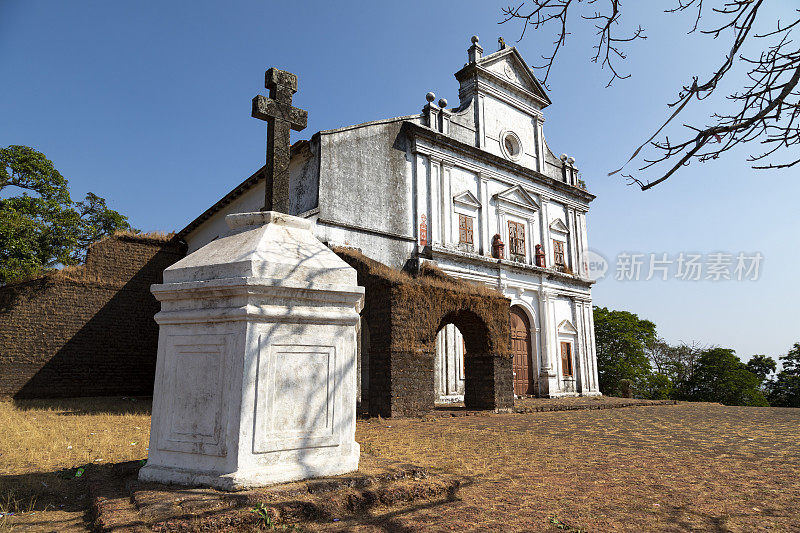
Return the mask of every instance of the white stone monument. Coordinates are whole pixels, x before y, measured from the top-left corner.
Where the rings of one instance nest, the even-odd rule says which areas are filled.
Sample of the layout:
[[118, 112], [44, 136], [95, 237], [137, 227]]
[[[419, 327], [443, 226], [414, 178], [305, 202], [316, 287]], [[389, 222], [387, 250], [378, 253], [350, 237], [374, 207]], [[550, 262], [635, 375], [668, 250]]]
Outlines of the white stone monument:
[[140, 470], [140, 480], [191, 485], [206, 485], [229, 490], [356, 471], [360, 449], [355, 439], [357, 328], [365, 290], [357, 285], [356, 271], [313, 236], [310, 221], [272, 211], [230, 215], [226, 218], [231, 231], [164, 270], [164, 283], [151, 288], [163, 307], [156, 317], [160, 330], [148, 463]]

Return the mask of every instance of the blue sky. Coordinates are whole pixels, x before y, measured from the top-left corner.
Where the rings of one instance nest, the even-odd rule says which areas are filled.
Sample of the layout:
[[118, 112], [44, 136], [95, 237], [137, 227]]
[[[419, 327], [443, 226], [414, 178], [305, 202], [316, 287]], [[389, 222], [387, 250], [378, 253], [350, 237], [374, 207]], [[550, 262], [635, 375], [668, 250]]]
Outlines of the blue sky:
[[[520, 28], [497, 25], [503, 3], [470, 1], [385, 3], [381, 2], [60, 2], [0, 0], [0, 145], [25, 144], [44, 152], [70, 182], [74, 200], [92, 190], [143, 230], [177, 231], [264, 163], [265, 124], [250, 117], [250, 99], [263, 90], [263, 71], [272, 65], [296, 73], [300, 78], [295, 104], [309, 111], [308, 128], [292, 139], [307, 138], [318, 130], [418, 112], [428, 90], [457, 103], [456, 71], [464, 64], [470, 36], [477, 33], [487, 53], [495, 50], [499, 34], [513, 45]], [[590, 247], [612, 261], [609, 276], [594, 287], [595, 304], [629, 310], [656, 322], [661, 335], [671, 342], [695, 341], [735, 348], [744, 360], [755, 352], [778, 356], [800, 339], [794, 302], [798, 295], [797, 207], [792, 203], [800, 191], [800, 168], [770, 173], [749, 170], [744, 150], [707, 164], [694, 164], [656, 189], [644, 193], [606, 174], [624, 162], [635, 147], [657, 128], [681, 85], [719, 61], [724, 42], [685, 35], [690, 16], [666, 16], [652, 7], [626, 2], [626, 25], [643, 24], [649, 37], [632, 48], [622, 70], [634, 75], [606, 90], [608, 72], [591, 63], [592, 32], [574, 30], [550, 77], [551, 106], [546, 111], [545, 135], [553, 151], [573, 155], [590, 190], [597, 195], [589, 215]], [[621, 252], [656, 253], [760, 253], [764, 256], [758, 281], [615, 281], [616, 256]], [[532, 65], [549, 49], [553, 34], [529, 33], [517, 46]], [[768, 15], [791, 14], [792, 0], [773, 0]], [[707, 111], [692, 108], [687, 118], [703, 122]]]

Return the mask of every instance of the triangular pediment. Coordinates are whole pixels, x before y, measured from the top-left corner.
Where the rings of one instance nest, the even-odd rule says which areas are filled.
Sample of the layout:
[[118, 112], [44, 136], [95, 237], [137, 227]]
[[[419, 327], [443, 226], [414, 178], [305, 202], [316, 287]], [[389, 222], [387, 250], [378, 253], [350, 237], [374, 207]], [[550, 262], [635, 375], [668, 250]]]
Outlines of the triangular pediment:
[[453, 202], [455, 203], [465, 205], [470, 207], [479, 208], [481, 207], [481, 205], [477, 198], [469, 191], [467, 190], [457, 194], [453, 196]]
[[538, 80], [515, 47], [510, 47], [486, 56], [478, 60], [478, 65], [496, 76], [501, 80], [517, 87], [530, 94], [541, 101], [543, 107], [552, 103], [543, 86]]
[[569, 233], [569, 230], [565, 223], [559, 218], [555, 219], [549, 226], [552, 231], [565, 234]]
[[577, 330], [570, 320], [563, 320], [558, 327], [558, 332], [562, 334], [566, 334], [575, 335], [577, 334]]
[[539, 210], [539, 205], [531, 195], [529, 195], [521, 186], [517, 185], [512, 187], [494, 195], [494, 197], [497, 201], [507, 203], [519, 207], [531, 210]]

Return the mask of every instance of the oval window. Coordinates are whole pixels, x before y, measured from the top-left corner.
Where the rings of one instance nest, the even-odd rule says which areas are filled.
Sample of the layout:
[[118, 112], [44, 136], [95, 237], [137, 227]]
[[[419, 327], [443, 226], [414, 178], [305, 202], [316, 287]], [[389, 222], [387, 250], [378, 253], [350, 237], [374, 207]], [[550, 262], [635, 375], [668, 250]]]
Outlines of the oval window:
[[522, 152], [522, 146], [519, 138], [514, 132], [505, 132], [502, 136], [502, 146], [504, 154], [510, 159], [515, 160], [521, 156]]

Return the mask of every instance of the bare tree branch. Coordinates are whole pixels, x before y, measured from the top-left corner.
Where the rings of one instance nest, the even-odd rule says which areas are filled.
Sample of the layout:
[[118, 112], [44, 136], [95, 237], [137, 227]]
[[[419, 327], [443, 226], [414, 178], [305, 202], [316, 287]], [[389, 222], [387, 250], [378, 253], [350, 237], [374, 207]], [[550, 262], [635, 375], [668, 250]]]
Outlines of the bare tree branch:
[[[753, 31], [765, 0], [677, 0], [677, 5], [664, 12], [669, 13], [694, 12], [694, 23], [688, 33], [698, 32], [714, 39], [722, 37], [729, 39], [729, 49], [720, 63], [702, 82], [697, 76], [679, 91], [677, 100], [667, 104], [674, 110], [650, 138], [636, 148], [624, 166], [608, 174], [613, 175], [638, 158], [645, 148], [656, 152], [656, 156], [644, 157], [637, 173], [658, 174], [655, 180], [623, 173], [629, 184], [635, 184], [645, 191], [665, 181], [693, 160], [703, 162], [719, 158], [722, 154], [742, 144], [754, 143], [763, 145], [763, 149], [748, 158], [754, 169], [781, 169], [800, 164], [797, 154], [800, 147], [800, 49], [791, 34], [800, 24], [800, 9], [793, 10], [791, 21], [786, 25], [777, 20], [773, 29], [759, 35]], [[598, 4], [600, 0], [534, 0], [503, 9], [504, 23], [517, 19], [523, 22], [522, 38], [528, 25], [540, 30], [554, 20], [561, 22], [554, 52], [545, 58], [545, 81], [549, 75], [556, 56], [567, 36], [569, 9], [579, 4], [583, 6]], [[621, 19], [621, 0], [607, 0], [603, 10], [581, 15], [582, 19], [596, 21], [598, 40], [592, 60], [612, 70], [610, 83], [630, 76], [618, 74], [617, 62], [626, 58], [622, 45], [644, 37], [641, 25], [627, 37], [617, 37], [614, 32]], [[711, 124], [701, 126], [684, 124], [684, 129], [691, 133], [677, 142], [672, 142], [668, 136], [661, 141], [655, 140], [675, 119], [682, 115], [689, 103], [709, 99], [735, 66], [744, 71], [739, 89], [727, 95], [725, 108], [710, 113]], [[753, 49], [756, 42], [761, 53], [755, 58], [747, 57], [741, 53], [747, 45]], [[703, 19], [710, 12], [718, 23], [701, 30]], [[776, 160], [787, 152], [791, 155], [787, 161]], [[664, 170], [658, 170], [662, 164], [670, 165]]]

